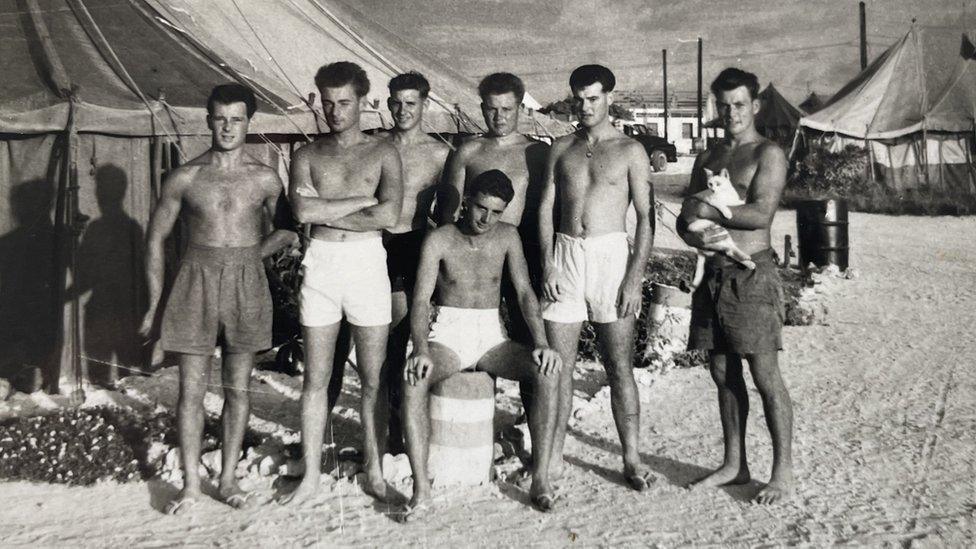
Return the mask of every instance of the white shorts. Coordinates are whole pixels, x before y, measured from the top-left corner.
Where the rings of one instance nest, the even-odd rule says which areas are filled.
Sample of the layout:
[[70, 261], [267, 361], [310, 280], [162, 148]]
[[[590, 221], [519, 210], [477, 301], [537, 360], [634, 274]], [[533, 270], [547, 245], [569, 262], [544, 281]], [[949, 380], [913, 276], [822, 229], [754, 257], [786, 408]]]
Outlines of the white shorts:
[[556, 232], [554, 244], [554, 265], [561, 295], [558, 301], [542, 300], [542, 316], [545, 320], [564, 323], [573, 323], [588, 320], [599, 323], [615, 322], [618, 318], [617, 311], [618, 293], [626, 272], [630, 252], [627, 234], [623, 232], [616, 232], [588, 238], [579, 238]]
[[311, 240], [303, 261], [303, 281], [300, 293], [300, 312], [302, 325], [312, 327], [326, 326], [339, 322], [344, 314], [351, 324], [358, 326], [375, 326], [386, 325], [391, 322], [391, 287], [387, 273], [386, 254], [381, 237], [348, 241]]
[[461, 370], [474, 368], [482, 357], [491, 349], [508, 339], [500, 319], [499, 309], [479, 309], [438, 306], [434, 311], [434, 319], [431, 325], [428, 337], [428, 342], [435, 342], [448, 348], [458, 356]]

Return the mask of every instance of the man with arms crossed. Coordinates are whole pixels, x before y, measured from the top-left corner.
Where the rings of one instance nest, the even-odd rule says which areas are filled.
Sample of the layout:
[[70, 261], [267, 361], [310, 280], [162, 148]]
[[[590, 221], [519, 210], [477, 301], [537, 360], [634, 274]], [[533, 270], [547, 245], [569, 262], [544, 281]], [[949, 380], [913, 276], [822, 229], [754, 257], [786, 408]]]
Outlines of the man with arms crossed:
[[[650, 161], [641, 145], [614, 128], [608, 116], [616, 79], [610, 70], [600, 65], [585, 65], [573, 70], [569, 83], [578, 109], [581, 131], [555, 141], [547, 163], [539, 219], [539, 235], [543, 248], [544, 284], [543, 317], [549, 338], [567, 366], [561, 370], [559, 416], [552, 453], [559, 464], [573, 397], [572, 376], [582, 322], [588, 319], [594, 324], [611, 391], [611, 408], [622, 446], [625, 480], [634, 490], [643, 491], [653, 479], [642, 467], [638, 450], [639, 426], [639, 399], [632, 368], [635, 321], [641, 305], [643, 275], [653, 241], [652, 191], [649, 182]], [[631, 201], [636, 211], [637, 222], [633, 253], [630, 249], [624, 221]], [[554, 228], [554, 218], [560, 221]]]
[[401, 163], [397, 151], [388, 140], [364, 134], [359, 127], [360, 113], [370, 86], [364, 70], [351, 62], [337, 62], [321, 67], [315, 77], [330, 134], [297, 151], [292, 161], [290, 195], [297, 221], [312, 224], [312, 237], [303, 261], [304, 275], [300, 299], [300, 310], [305, 348], [306, 366], [302, 397], [302, 445], [305, 474], [297, 489], [282, 500], [300, 505], [314, 495], [319, 484], [323, 436], [328, 406], [327, 390], [340, 323], [344, 315], [351, 325], [362, 386], [361, 418], [364, 432], [366, 491], [379, 499], [386, 499], [386, 484], [382, 476], [378, 437], [385, 434], [386, 397], [382, 371], [391, 316], [390, 285], [386, 269], [386, 254], [381, 241], [381, 230], [395, 226], [402, 204]]
[[[435, 229], [424, 242], [411, 311], [411, 329], [415, 348], [405, 370], [404, 403], [407, 450], [413, 474], [414, 493], [402, 516], [407, 521], [427, 512], [430, 498], [430, 481], [426, 472], [429, 442], [428, 401], [431, 386], [460, 371], [477, 370], [505, 378], [531, 383], [536, 392], [530, 416], [530, 431], [533, 443], [533, 476], [530, 498], [543, 511], [551, 510], [555, 499], [548, 477], [550, 450], [556, 417], [556, 392], [561, 361], [557, 353], [549, 348], [535, 295], [529, 283], [526, 264], [516, 227], [500, 221], [515, 192], [510, 179], [499, 170], [488, 170], [471, 180], [460, 221]], [[506, 266], [533, 337], [532, 347], [507, 339], [499, 317], [500, 281]], [[431, 323], [430, 301], [436, 290], [437, 304]]]
[[429, 103], [430, 86], [424, 75], [414, 72], [397, 75], [390, 81], [388, 105], [394, 120], [394, 129], [388, 134], [403, 163], [403, 207], [396, 225], [384, 232], [383, 239], [387, 254], [387, 265], [392, 291], [392, 321], [387, 352], [387, 366], [390, 400], [390, 418], [389, 451], [394, 454], [402, 452], [403, 444], [400, 406], [402, 395], [403, 368], [406, 360], [406, 350], [410, 332], [409, 320], [406, 320], [409, 301], [413, 294], [422, 243], [428, 228], [428, 218], [450, 149], [446, 144], [426, 134], [422, 128], [423, 117]]
[[[539, 199], [548, 146], [517, 133], [520, 106], [525, 94], [524, 83], [516, 76], [509, 73], [496, 73], [486, 76], [477, 88], [482, 101], [482, 112], [488, 131], [486, 135], [466, 141], [450, 159], [447, 169], [447, 185], [450, 195], [442, 209], [441, 223], [448, 223], [456, 217], [460, 197], [465, 195], [465, 185], [481, 173], [493, 169], [500, 170], [512, 180], [515, 193], [501, 220], [518, 227], [523, 243], [531, 280], [534, 285], [540, 285], [541, 272], [540, 255], [537, 237]], [[528, 317], [518, 310], [518, 300], [507, 277], [503, 282], [503, 294], [509, 314], [513, 339], [529, 345], [533, 338], [523, 319]]]
[[742, 357], [746, 359], [760, 395], [773, 444], [773, 464], [770, 482], [754, 498], [762, 504], [777, 501], [791, 494], [793, 481], [791, 456], [792, 404], [778, 367], [778, 351], [782, 348], [781, 329], [783, 324], [782, 291], [770, 239], [770, 228], [785, 184], [787, 161], [779, 146], [759, 135], [755, 127], [755, 116], [759, 112], [758, 81], [756, 75], [734, 68], [721, 72], [711, 86], [726, 134], [726, 139], [697, 157], [688, 193], [698, 192], [706, 188], [705, 167], [716, 172], [727, 167], [737, 192], [746, 199], [746, 205], [731, 207], [732, 219], [726, 219], [715, 209], [696, 199], [685, 199], [677, 226], [686, 243], [705, 249], [710, 239], [721, 238], [722, 229], [701, 239], [686, 231], [688, 219], [710, 219], [723, 226], [742, 250], [751, 256], [757, 267], [751, 271], [717, 253], [707, 262], [704, 280], [693, 295], [689, 348], [709, 350], [712, 377], [717, 386], [724, 445], [723, 466], [695, 483], [704, 487], [748, 483], [750, 478], [745, 449], [745, 431], [749, 400], [743, 376]]
[[164, 242], [181, 216], [187, 222], [189, 241], [164, 309], [161, 328], [162, 349], [179, 354], [180, 383], [178, 409], [179, 444], [184, 475], [184, 488], [166, 510], [173, 514], [185, 513], [203, 496], [198, 472], [205, 415], [203, 404], [209, 382], [211, 361], [216, 344], [223, 347], [222, 380], [225, 401], [222, 413], [222, 465], [218, 491], [223, 501], [234, 508], [250, 507], [255, 500], [240, 488], [234, 476], [249, 415], [248, 388], [256, 352], [271, 347], [272, 301], [262, 260], [298, 238], [295, 233], [283, 230], [270, 232], [271, 221], [284, 188], [275, 171], [246, 154], [244, 148], [249, 122], [257, 107], [252, 91], [240, 84], [215, 86], [207, 102], [208, 124], [212, 133], [212, 146], [208, 151], [175, 170], [167, 179], [148, 228], [146, 266], [149, 306], [139, 331], [147, 338], [152, 330], [163, 287], [164, 269]]

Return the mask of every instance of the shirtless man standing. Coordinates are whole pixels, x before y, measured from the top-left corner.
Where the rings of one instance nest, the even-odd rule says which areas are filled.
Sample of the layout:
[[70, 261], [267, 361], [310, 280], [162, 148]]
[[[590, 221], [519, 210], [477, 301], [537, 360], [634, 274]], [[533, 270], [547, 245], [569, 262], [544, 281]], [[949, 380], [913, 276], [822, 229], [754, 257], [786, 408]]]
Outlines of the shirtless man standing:
[[[416, 519], [428, 511], [430, 492], [427, 464], [429, 442], [428, 401], [431, 386], [460, 371], [475, 370], [532, 384], [536, 393], [530, 417], [533, 457], [533, 477], [530, 495], [534, 504], [543, 511], [551, 510], [555, 499], [548, 477], [551, 441], [555, 426], [558, 378], [561, 361], [557, 353], [549, 348], [536, 297], [529, 283], [526, 264], [516, 227], [500, 221], [515, 193], [509, 177], [497, 170], [488, 170], [471, 180], [461, 220], [432, 231], [424, 242], [411, 311], [411, 330], [415, 346], [405, 371], [404, 401], [408, 455], [413, 473], [414, 493], [402, 516], [406, 520]], [[533, 338], [532, 347], [508, 340], [499, 317], [500, 283], [506, 265]], [[433, 324], [430, 320], [430, 301], [436, 290], [436, 305]]]
[[[594, 325], [611, 390], [611, 407], [623, 450], [623, 477], [634, 490], [643, 491], [653, 479], [642, 468], [638, 449], [639, 427], [639, 399], [632, 368], [635, 321], [641, 305], [643, 273], [653, 243], [652, 191], [649, 182], [650, 161], [641, 145], [614, 128], [608, 116], [616, 79], [610, 70], [600, 65], [585, 65], [573, 70], [569, 83], [578, 109], [581, 131], [555, 141], [547, 163], [539, 219], [539, 235], [543, 247], [544, 283], [543, 313], [549, 338], [567, 366], [561, 371], [559, 417], [553, 445], [553, 457], [560, 463], [568, 418], [572, 408], [572, 376], [582, 322], [588, 319]], [[637, 222], [633, 253], [630, 249], [624, 221], [631, 201], [637, 213]], [[553, 227], [556, 214], [560, 226]]]
[[305, 474], [298, 488], [281, 501], [301, 504], [313, 496], [319, 485], [323, 436], [328, 406], [327, 390], [340, 323], [344, 316], [351, 325], [362, 389], [361, 417], [363, 426], [367, 492], [384, 501], [387, 487], [382, 475], [378, 438], [385, 433], [385, 385], [382, 373], [391, 314], [391, 290], [380, 232], [397, 224], [402, 202], [401, 161], [395, 148], [388, 140], [364, 134], [359, 128], [360, 112], [370, 85], [364, 70], [351, 62], [337, 62], [321, 67], [315, 77], [330, 134], [296, 152], [292, 160], [290, 196], [297, 221], [313, 224], [312, 237], [303, 261], [304, 275], [300, 299], [300, 310], [307, 364], [302, 395], [302, 445]]
[[737, 192], [745, 198], [746, 205], [731, 207], [732, 219], [726, 219], [715, 209], [696, 199], [685, 199], [676, 228], [688, 244], [707, 249], [709, 240], [721, 238], [722, 234], [706, 235], [705, 241], [686, 231], [688, 219], [710, 219], [723, 226], [742, 250], [751, 256], [756, 265], [755, 270], [749, 270], [717, 253], [706, 264], [705, 278], [693, 296], [689, 349], [709, 350], [711, 375], [718, 388], [718, 399], [724, 442], [723, 466], [695, 483], [704, 487], [748, 483], [750, 478], [745, 449], [745, 431], [749, 400], [743, 376], [742, 357], [746, 359], [760, 395], [773, 444], [773, 463], [770, 481], [754, 499], [761, 503], [771, 503], [787, 496], [792, 492], [793, 479], [791, 455], [792, 404], [778, 366], [778, 351], [782, 348], [781, 333], [784, 317], [781, 286], [771, 245], [769, 229], [779, 204], [787, 172], [787, 160], [778, 145], [760, 136], [755, 127], [755, 117], [759, 110], [757, 76], [739, 69], [729, 68], [720, 73], [711, 87], [726, 134], [725, 140], [710, 148], [696, 159], [689, 190], [692, 194], [706, 188], [705, 167], [716, 172], [727, 167]]
[[[548, 146], [517, 133], [520, 106], [525, 94], [524, 84], [517, 76], [507, 73], [495, 73], [487, 76], [479, 83], [478, 91], [482, 101], [481, 108], [488, 131], [486, 135], [466, 141], [449, 160], [446, 177], [449, 189], [453, 189], [442, 210], [441, 224], [454, 221], [460, 205], [459, 198], [465, 195], [465, 185], [485, 171], [498, 168], [512, 180], [515, 194], [500, 220], [519, 228], [531, 281], [537, 292], [541, 290], [541, 264], [537, 233], [539, 202]], [[513, 339], [528, 345], [532, 343], [531, 334], [524, 320], [527, 316], [518, 310], [518, 301], [510, 281], [505, 277], [502, 292], [509, 314]]]
[[222, 380], [225, 401], [222, 413], [222, 465], [218, 492], [223, 501], [234, 508], [251, 507], [255, 500], [238, 486], [235, 474], [249, 414], [248, 388], [256, 352], [271, 347], [272, 301], [262, 260], [291, 242], [297, 242], [297, 234], [283, 230], [269, 232], [279, 196], [283, 200], [283, 187], [276, 171], [246, 154], [244, 148], [249, 122], [257, 107], [252, 91], [238, 84], [215, 86], [206, 104], [213, 145], [208, 151], [175, 170], [167, 179], [148, 228], [146, 266], [149, 306], [139, 330], [147, 338], [152, 330], [163, 288], [164, 242], [182, 215], [189, 230], [189, 242], [167, 300], [161, 322], [162, 349], [179, 354], [180, 383], [178, 409], [179, 444], [185, 484], [179, 496], [166, 508], [169, 514], [185, 513], [203, 496], [198, 472], [205, 415], [203, 404], [209, 382], [211, 361], [216, 344], [223, 347]]
[[424, 76], [415, 72], [397, 75], [390, 81], [388, 105], [394, 120], [394, 129], [388, 134], [403, 163], [403, 207], [396, 225], [384, 232], [383, 241], [387, 254], [387, 265], [392, 291], [392, 321], [387, 351], [387, 367], [390, 401], [389, 452], [395, 454], [403, 452], [402, 427], [400, 409], [403, 375], [410, 329], [407, 318], [409, 301], [412, 297], [422, 244], [428, 228], [428, 218], [450, 149], [446, 144], [426, 134], [422, 129], [423, 118], [429, 102], [430, 85]]

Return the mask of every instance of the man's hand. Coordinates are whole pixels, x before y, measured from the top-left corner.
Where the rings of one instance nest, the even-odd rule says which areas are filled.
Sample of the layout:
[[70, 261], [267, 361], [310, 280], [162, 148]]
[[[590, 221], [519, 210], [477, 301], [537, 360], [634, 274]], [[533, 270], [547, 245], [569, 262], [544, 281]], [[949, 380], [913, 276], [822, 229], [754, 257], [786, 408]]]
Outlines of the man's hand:
[[434, 366], [432, 359], [427, 353], [421, 352], [414, 352], [407, 361], [404, 371], [404, 378], [410, 385], [415, 386], [421, 380], [425, 379], [430, 373]]
[[532, 352], [532, 356], [534, 361], [544, 375], [548, 375], [559, 371], [562, 366], [562, 360], [558, 353], [547, 346], [541, 346], [535, 348]]
[[558, 282], [558, 276], [555, 269], [547, 269], [547, 270], [544, 276], [543, 295], [547, 300], [554, 302], [558, 301], [562, 291]]
[[139, 335], [145, 339], [149, 338], [153, 327], [156, 314], [156, 307], [151, 307], [146, 313], [138, 330]]
[[639, 280], [626, 280], [622, 283], [618, 293], [617, 304], [618, 318], [625, 318], [630, 315], [634, 315], [638, 314], [641, 306], [641, 284]]

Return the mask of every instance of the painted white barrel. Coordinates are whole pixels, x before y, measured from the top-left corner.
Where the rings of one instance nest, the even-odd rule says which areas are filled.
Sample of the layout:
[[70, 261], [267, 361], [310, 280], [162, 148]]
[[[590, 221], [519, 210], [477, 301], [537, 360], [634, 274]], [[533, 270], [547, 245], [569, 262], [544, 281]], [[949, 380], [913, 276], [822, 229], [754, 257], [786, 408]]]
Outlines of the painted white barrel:
[[650, 305], [647, 319], [649, 336], [645, 353], [656, 353], [661, 360], [668, 361], [673, 354], [684, 351], [687, 346], [690, 325], [691, 311], [691, 295], [683, 292], [677, 287], [656, 283], [652, 283], [652, 300]]
[[428, 470], [435, 486], [458, 485], [478, 485], [489, 481], [493, 458], [493, 420], [495, 405], [494, 397], [495, 383], [491, 376], [483, 372], [459, 372], [432, 387], [429, 403], [430, 435]]

